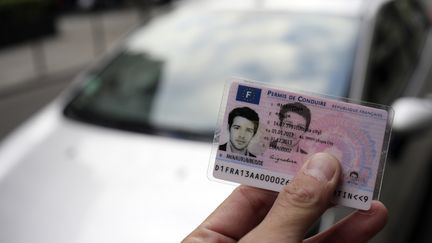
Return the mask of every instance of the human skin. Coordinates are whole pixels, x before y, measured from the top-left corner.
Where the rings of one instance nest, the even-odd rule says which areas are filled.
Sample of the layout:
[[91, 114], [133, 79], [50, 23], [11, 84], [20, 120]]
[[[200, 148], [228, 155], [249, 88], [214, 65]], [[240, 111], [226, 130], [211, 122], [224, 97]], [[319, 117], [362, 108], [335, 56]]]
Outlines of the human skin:
[[369, 211], [357, 210], [330, 228], [308, 239], [304, 239], [305, 233], [311, 226], [329, 207], [334, 206], [331, 202], [332, 196], [340, 178], [341, 169], [339, 161], [329, 154], [319, 153], [313, 155], [304, 165], [294, 179], [278, 193], [247, 186], [239, 186], [208, 218], [183, 240], [183, 243], [214, 242], [226, 243], [243, 242], [280, 242], [297, 243], [301, 242], [308, 243], [363, 243], [368, 241], [385, 226], [387, 218], [387, 210], [383, 204], [374, 200]]

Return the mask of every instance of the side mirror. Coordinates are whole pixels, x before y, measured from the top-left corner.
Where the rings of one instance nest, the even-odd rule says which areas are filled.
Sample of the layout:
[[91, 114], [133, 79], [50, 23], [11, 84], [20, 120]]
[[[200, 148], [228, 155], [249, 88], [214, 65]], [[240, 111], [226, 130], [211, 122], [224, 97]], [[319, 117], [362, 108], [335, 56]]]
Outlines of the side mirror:
[[432, 127], [432, 98], [422, 98], [405, 97], [395, 101], [392, 106], [395, 112], [389, 151], [389, 156], [395, 162], [399, 156], [405, 145], [410, 139], [414, 138], [419, 134]]
[[432, 98], [419, 98], [407, 97], [405, 98], [401, 98], [395, 101], [392, 106], [395, 112], [394, 120], [393, 125], [393, 132], [403, 134], [418, 132], [432, 127]]

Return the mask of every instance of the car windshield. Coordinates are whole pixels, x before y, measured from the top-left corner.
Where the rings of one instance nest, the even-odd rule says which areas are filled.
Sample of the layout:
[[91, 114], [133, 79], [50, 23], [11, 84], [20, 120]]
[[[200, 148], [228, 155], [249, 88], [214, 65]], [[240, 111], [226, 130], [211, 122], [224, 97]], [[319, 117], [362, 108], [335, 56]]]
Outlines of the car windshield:
[[211, 134], [215, 127], [225, 82], [230, 77], [234, 76], [282, 85], [299, 90], [322, 93], [330, 95], [345, 96], [350, 83], [359, 22], [354, 18], [312, 14], [301, 14], [292, 12], [236, 11], [196, 11], [178, 10], [154, 19], [136, 32], [127, 40], [123, 51], [94, 76], [88, 77], [88, 81], [66, 109], [65, 114], [70, 117], [124, 129], [147, 132], [167, 132], [171, 134]]

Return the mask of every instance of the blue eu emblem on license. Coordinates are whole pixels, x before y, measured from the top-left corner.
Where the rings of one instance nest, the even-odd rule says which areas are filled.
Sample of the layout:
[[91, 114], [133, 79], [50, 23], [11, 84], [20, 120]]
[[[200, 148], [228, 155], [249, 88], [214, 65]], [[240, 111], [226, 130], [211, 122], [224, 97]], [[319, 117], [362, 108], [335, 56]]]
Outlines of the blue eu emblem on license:
[[260, 101], [261, 91], [261, 89], [251, 87], [240, 85], [238, 87], [236, 98], [237, 101], [247, 102], [248, 103], [256, 104], [258, 105]]

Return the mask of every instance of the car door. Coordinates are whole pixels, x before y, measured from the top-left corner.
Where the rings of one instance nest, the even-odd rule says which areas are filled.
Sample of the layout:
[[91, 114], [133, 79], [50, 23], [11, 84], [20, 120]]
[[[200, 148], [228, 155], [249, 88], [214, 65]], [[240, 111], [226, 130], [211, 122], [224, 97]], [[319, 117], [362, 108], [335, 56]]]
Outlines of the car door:
[[[397, 98], [408, 96], [423, 97], [432, 92], [432, 74], [431, 70], [432, 56], [432, 45], [431, 22], [424, 4], [415, 0], [400, 0], [388, 2], [381, 7], [374, 18], [372, 36], [363, 88], [361, 96], [362, 100], [380, 104], [391, 105]], [[432, 217], [432, 211], [429, 206], [431, 199], [428, 194], [432, 187], [430, 176], [432, 156], [432, 129], [427, 129], [420, 132], [401, 135], [394, 132], [382, 185], [380, 199], [389, 208], [389, 220], [387, 226], [371, 242], [429, 242], [428, 239], [424, 214], [429, 213]], [[323, 221], [328, 221], [330, 217], [335, 222], [353, 210], [339, 208], [323, 217]]]
[[[424, 5], [419, 1], [394, 1], [383, 6], [377, 16], [368, 65], [363, 96], [365, 100], [376, 103], [390, 105], [400, 97], [422, 97], [432, 92], [430, 71], [431, 66], [432, 46], [431, 23]], [[432, 129], [426, 129], [414, 131], [407, 133], [394, 129], [390, 146], [380, 199], [389, 208], [389, 219], [387, 227], [370, 242], [430, 242], [431, 237], [426, 235], [428, 231], [424, 228], [426, 220], [425, 213], [431, 214], [428, 203], [431, 199], [428, 195], [431, 190], [431, 183], [430, 176], [432, 156]]]

